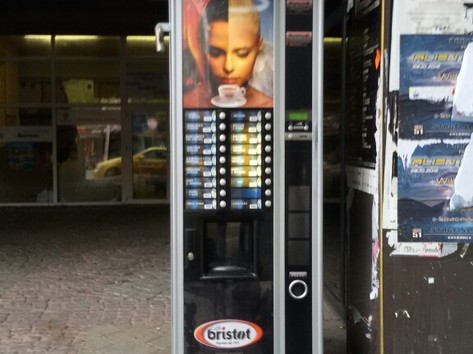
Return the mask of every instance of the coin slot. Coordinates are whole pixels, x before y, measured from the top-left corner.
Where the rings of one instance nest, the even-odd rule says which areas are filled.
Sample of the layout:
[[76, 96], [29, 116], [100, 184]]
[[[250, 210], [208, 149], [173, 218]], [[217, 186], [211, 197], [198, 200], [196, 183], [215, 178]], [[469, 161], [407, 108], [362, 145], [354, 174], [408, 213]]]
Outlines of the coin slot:
[[291, 296], [292, 297], [297, 300], [302, 299], [306, 297], [308, 293], [308, 287], [306, 283], [304, 281], [300, 280], [293, 280], [295, 281], [291, 282], [288, 289]]

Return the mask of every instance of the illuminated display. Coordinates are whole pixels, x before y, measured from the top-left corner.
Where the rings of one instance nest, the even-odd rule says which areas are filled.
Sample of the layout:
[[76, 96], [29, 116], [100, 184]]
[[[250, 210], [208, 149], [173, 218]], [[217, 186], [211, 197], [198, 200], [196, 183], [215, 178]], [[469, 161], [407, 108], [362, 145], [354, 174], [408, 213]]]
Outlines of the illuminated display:
[[214, 123], [213, 122], [210, 126], [208, 123], [187, 123], [186, 126], [186, 131], [189, 132], [209, 133], [215, 132], [216, 131], [216, 127]]
[[240, 132], [257, 133], [261, 132], [261, 123], [233, 123], [231, 127], [232, 132]]
[[237, 145], [233, 145], [231, 146], [231, 150], [232, 156], [237, 155], [261, 155], [261, 146], [260, 144], [256, 145], [241, 144]]
[[261, 178], [232, 178], [231, 181], [231, 187], [249, 187], [253, 188], [257, 187], [261, 187]]
[[231, 208], [234, 209], [261, 209], [262, 205], [261, 203], [261, 199], [232, 199], [231, 204]]
[[264, 114], [260, 111], [249, 110], [219, 111], [207, 111], [193, 110], [184, 112], [184, 187], [185, 209], [190, 210], [200, 210], [215, 211], [227, 209], [234, 210], [259, 210], [272, 204], [267, 200], [272, 196], [270, 182], [272, 175], [271, 163], [272, 139], [272, 114]]
[[231, 143], [230, 169], [231, 183], [231, 209], [262, 209], [261, 192], [261, 175], [262, 171], [261, 166], [261, 143], [262, 139], [261, 128], [261, 123], [262, 119], [261, 112], [237, 112], [232, 113], [230, 127], [231, 135], [230, 139]]
[[291, 121], [307, 121], [309, 120], [309, 116], [308, 112], [289, 112], [288, 115], [288, 119]]
[[195, 144], [211, 144], [216, 142], [216, 135], [214, 134], [186, 134], [185, 137], [186, 143]]
[[186, 209], [195, 210], [214, 210], [217, 206], [217, 182], [215, 178], [217, 174], [216, 165], [217, 146], [216, 125], [216, 115], [214, 111], [189, 111], [185, 113], [184, 137], [185, 141], [185, 157], [184, 161], [185, 187], [185, 205]]
[[261, 175], [261, 169], [260, 167], [246, 166], [241, 166], [243, 167], [237, 166], [239, 167], [231, 167], [231, 176], [234, 177], [260, 177]]
[[240, 144], [249, 143], [250, 145], [254, 145], [257, 144], [261, 142], [261, 134], [232, 134], [231, 137], [231, 141], [235, 143], [242, 143]]
[[232, 155], [231, 158], [231, 162], [232, 166], [242, 166], [240, 165], [256, 166], [261, 165], [261, 156], [255, 156], [247, 155], [249, 156], [239, 155]]
[[186, 178], [185, 183], [186, 187], [200, 187], [209, 188], [216, 187], [216, 179], [214, 178]]
[[201, 210], [207, 210], [216, 209], [216, 204], [215, 200], [195, 199], [187, 199], [186, 202], [186, 206], [185, 204], [186, 209]]
[[215, 155], [216, 151], [215, 150], [215, 146], [209, 145], [187, 145], [186, 148], [186, 153], [190, 155], [200, 155], [198, 154], [207, 155]]

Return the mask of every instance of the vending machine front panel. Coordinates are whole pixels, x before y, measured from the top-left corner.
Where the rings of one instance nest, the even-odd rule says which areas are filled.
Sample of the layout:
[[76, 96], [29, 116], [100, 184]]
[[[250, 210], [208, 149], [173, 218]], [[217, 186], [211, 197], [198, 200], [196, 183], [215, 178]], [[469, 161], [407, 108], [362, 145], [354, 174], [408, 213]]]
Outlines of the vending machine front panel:
[[[314, 353], [321, 352], [313, 335], [319, 335], [312, 323], [322, 318], [313, 312], [313, 304], [320, 301], [319, 292], [313, 288], [314, 266], [314, 223], [320, 225], [313, 217], [314, 190], [313, 159], [314, 125], [321, 115], [314, 107], [313, 70], [314, 65], [312, 24], [315, 18], [312, 1], [240, 0], [177, 0], [170, 3], [171, 35], [170, 47], [171, 136], [172, 234], [173, 354], [254, 354]], [[304, 31], [285, 32], [295, 10], [304, 20]], [[300, 73], [307, 65], [307, 70], [300, 81]], [[288, 138], [289, 132], [298, 138]], [[308, 58], [297, 53], [309, 54]]]

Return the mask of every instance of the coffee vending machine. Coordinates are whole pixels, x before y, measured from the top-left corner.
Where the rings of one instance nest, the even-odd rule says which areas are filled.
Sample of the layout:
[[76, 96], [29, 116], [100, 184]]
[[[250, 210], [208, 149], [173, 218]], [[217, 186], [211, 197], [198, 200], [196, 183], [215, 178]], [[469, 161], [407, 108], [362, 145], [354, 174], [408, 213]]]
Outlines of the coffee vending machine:
[[163, 33], [170, 31], [171, 164], [172, 294], [173, 354], [257, 354], [291, 354], [322, 353], [322, 87], [323, 4], [312, 0], [170, 0], [170, 23], [156, 25], [158, 51], [163, 49]]

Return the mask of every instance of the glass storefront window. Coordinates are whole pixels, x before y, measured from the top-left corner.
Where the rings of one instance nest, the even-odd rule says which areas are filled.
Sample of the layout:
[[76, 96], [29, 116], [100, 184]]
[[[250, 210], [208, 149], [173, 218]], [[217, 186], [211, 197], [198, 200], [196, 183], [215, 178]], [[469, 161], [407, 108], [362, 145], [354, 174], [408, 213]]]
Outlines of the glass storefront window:
[[0, 203], [53, 203], [53, 144], [51, 98], [51, 79], [52, 75], [50, 58], [51, 52], [51, 36], [1, 36], [0, 41], [0, 96]]
[[[117, 201], [121, 199], [121, 127], [119, 122], [103, 122], [90, 120], [90, 118], [80, 119], [80, 113], [76, 113], [76, 118], [72, 118], [69, 123], [76, 121], [77, 124], [60, 124], [57, 128], [58, 157], [57, 155], [59, 202], [66, 202]], [[83, 123], [79, 123], [82, 119]]]
[[56, 56], [63, 57], [68, 57], [72, 56], [81, 57], [87, 56], [88, 57], [120, 57], [120, 41], [119, 37], [111, 37], [87, 35], [57, 35], [55, 38]]
[[18, 107], [11, 107], [7, 108], [0, 108], [0, 127], [23, 126], [43, 126], [52, 124], [52, 113], [51, 108], [47, 107], [27, 107], [22, 108]]
[[51, 54], [51, 35], [38, 35], [30, 34], [32, 35], [16, 36], [0, 36], [0, 57], [8, 57], [47, 56]]
[[[129, 36], [125, 37], [44, 35], [26, 35], [22, 36], [0, 36], [0, 203], [86, 203], [90, 202], [107, 203], [130, 199], [141, 200], [168, 200], [168, 94], [168, 55], [156, 53], [154, 36]], [[131, 151], [131, 155], [122, 156], [122, 151]], [[122, 180], [133, 185], [122, 185]]]
[[165, 67], [158, 65], [156, 61], [139, 61], [135, 62], [129, 62], [127, 65], [127, 71], [125, 85], [126, 94], [128, 103], [137, 103], [141, 102], [146, 103], [156, 103], [165, 104], [168, 102], [169, 90], [169, 74]]
[[51, 108], [47, 107], [26, 107], [22, 108], [16, 107], [14, 108], [0, 108], [0, 127], [5, 126], [50, 126], [52, 123], [52, 112]]
[[18, 104], [19, 103], [51, 103], [51, 66], [49, 61], [0, 61], [0, 103]]
[[135, 112], [132, 114], [133, 134], [133, 155], [132, 159], [133, 177], [133, 199], [167, 199], [168, 163], [168, 128], [167, 111], [160, 112]]
[[19, 118], [21, 126], [43, 126], [47, 125], [48, 126], [52, 125], [52, 109], [49, 107], [43, 107], [39, 108], [31, 107], [26, 108], [19, 108]]
[[151, 57], [157, 57], [158, 55], [156, 51], [156, 40], [154, 36], [127, 36], [126, 41], [127, 55], [131, 57], [139, 56], [144, 57], [150, 56]]
[[103, 61], [93, 62], [73, 61], [71, 62], [58, 62], [56, 66], [57, 84], [56, 96], [58, 103], [68, 103], [93, 104], [97, 103], [110, 104], [120, 104], [120, 64], [116, 61]]
[[[19, 135], [15, 132], [5, 135], [5, 130], [0, 136], [0, 203], [51, 203], [53, 194], [52, 151], [52, 142], [29, 141], [21, 139], [21, 134]], [[31, 136], [32, 132], [30, 131], [27, 136]], [[39, 132], [37, 140], [41, 134]]]

